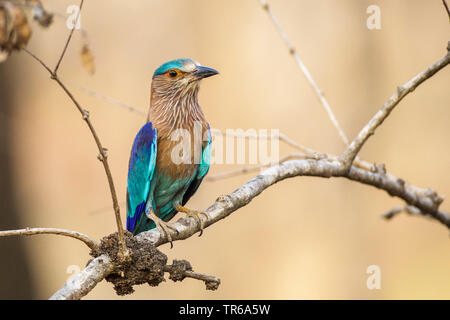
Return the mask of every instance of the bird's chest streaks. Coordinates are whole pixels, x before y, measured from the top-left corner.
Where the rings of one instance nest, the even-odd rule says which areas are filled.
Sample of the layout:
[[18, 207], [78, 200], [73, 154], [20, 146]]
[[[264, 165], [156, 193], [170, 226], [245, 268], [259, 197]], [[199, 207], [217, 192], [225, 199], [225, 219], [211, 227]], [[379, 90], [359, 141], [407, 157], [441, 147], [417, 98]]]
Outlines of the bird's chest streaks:
[[[183, 149], [183, 152], [187, 152], [189, 156], [188, 161], [180, 161], [183, 157], [178, 153], [179, 149], [180, 143], [183, 144], [183, 142], [173, 141], [169, 138], [163, 138], [158, 139], [157, 151], [158, 150], [156, 161], [156, 170], [161, 173], [163, 173], [168, 176], [180, 178], [190, 177], [195, 169], [195, 165], [194, 160], [192, 155], [193, 149], [189, 144], [180, 149]], [[187, 149], [184, 151], [184, 147]]]
[[[158, 152], [156, 160], [155, 175], [152, 183], [154, 184], [153, 195], [153, 199], [155, 203], [156, 211], [166, 211], [170, 210], [174, 207], [172, 206], [180, 203], [184, 193], [195, 176], [199, 165], [192, 163], [175, 163], [172, 158], [172, 149], [178, 142], [163, 138], [158, 140]], [[159, 213], [164, 214], [164, 212]]]

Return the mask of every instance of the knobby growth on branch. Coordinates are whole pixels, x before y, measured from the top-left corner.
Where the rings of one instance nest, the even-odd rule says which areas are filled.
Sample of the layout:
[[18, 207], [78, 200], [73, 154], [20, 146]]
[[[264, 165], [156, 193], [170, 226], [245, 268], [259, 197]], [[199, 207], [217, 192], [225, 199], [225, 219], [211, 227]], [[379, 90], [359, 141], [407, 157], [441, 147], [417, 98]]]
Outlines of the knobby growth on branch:
[[[245, 173], [266, 169], [230, 194], [219, 196], [214, 203], [205, 210], [209, 217], [201, 216], [205, 229], [249, 203], [266, 189], [276, 183], [288, 178], [304, 176], [313, 176], [327, 178], [338, 177], [372, 186], [404, 201], [405, 205], [390, 210], [383, 215], [388, 220], [402, 212], [427, 217], [441, 223], [450, 229], [450, 214], [439, 209], [444, 198], [433, 190], [416, 187], [405, 180], [388, 173], [384, 165], [378, 165], [356, 158], [359, 152], [367, 141], [401, 101], [409, 94], [450, 63], [450, 41], [445, 55], [404, 84], [399, 86], [394, 93], [361, 130], [352, 141], [348, 139], [336, 118], [329, 104], [279, 23], [266, 0], [259, 0], [261, 6], [266, 12], [318, 98], [346, 147], [342, 154], [336, 155], [321, 153], [301, 145], [281, 133], [276, 138], [294, 148], [297, 152], [284, 156], [276, 165], [264, 164], [209, 176], [208, 180], [213, 181]], [[167, 264], [167, 256], [156, 248], [170, 241], [166, 233], [160, 233], [157, 228], [141, 233], [135, 237], [123, 229], [118, 201], [108, 160], [107, 150], [102, 144], [89, 117], [89, 112], [81, 105], [60, 78], [58, 72], [75, 30], [75, 23], [66, 41], [55, 68], [51, 68], [39, 58], [24, 47], [27, 41], [22, 40], [19, 44], [6, 46], [0, 41], [0, 54], [6, 50], [8, 56], [14, 50], [22, 49], [37, 61], [68, 96], [82, 116], [88, 127], [99, 150], [98, 158], [102, 163], [108, 180], [118, 231], [103, 238], [100, 243], [81, 233], [69, 230], [50, 228], [30, 228], [0, 232], [0, 237], [24, 235], [53, 234], [71, 237], [84, 242], [91, 250], [93, 258], [81, 272], [71, 277], [62, 288], [53, 295], [50, 299], [79, 299], [86, 295], [102, 280], [112, 282], [118, 295], [133, 293], [133, 286], [146, 283], [155, 286], [164, 280], [164, 274], [169, 272], [169, 280], [180, 281], [186, 278], [192, 278], [205, 282], [207, 289], [214, 290], [218, 288], [221, 280], [216, 277], [194, 272], [189, 262], [185, 260], [174, 260], [171, 265]], [[169, 230], [172, 241], [186, 239], [201, 231], [198, 223], [192, 218], [181, 218], [173, 224], [179, 233]], [[133, 111], [138, 110], [86, 89], [83, 90]], [[2, 9], [11, 5], [10, 1], [0, 1], [0, 31], [1, 27]], [[270, 137], [246, 135], [249, 139]], [[84, 0], [81, 0], [78, 21]], [[52, 16], [44, 10], [45, 16]], [[43, 9], [39, 1], [35, 2]], [[447, 13], [448, 8], [443, 0]]]

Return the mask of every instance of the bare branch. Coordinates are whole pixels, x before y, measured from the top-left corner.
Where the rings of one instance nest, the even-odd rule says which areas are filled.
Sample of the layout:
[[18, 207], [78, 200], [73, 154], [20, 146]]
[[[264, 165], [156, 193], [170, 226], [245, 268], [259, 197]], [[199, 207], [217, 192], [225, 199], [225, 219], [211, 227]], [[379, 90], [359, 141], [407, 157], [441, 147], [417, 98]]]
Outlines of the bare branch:
[[220, 279], [214, 276], [207, 275], [188, 270], [188, 271], [185, 272], [185, 276], [188, 277], [195, 279], [204, 281], [207, 285], [210, 283], [212, 283], [216, 285], [217, 287], [220, 283]]
[[191, 266], [189, 262], [185, 260], [174, 260], [172, 265], [164, 265], [164, 272], [168, 272], [170, 275], [169, 279], [173, 280], [175, 282], [184, 280], [186, 277], [195, 279], [200, 280], [204, 282], [207, 290], [215, 290], [219, 287], [220, 283], [220, 279], [214, 276], [207, 275], [199, 273], [193, 271]]
[[4, 231], [0, 231], [0, 237], [4, 237], [26, 235], [50, 234], [60, 235], [69, 237], [77, 239], [85, 243], [88, 247], [94, 251], [98, 249], [99, 244], [94, 240], [86, 235], [79, 232], [65, 229], [53, 228], [27, 228], [25, 229], [12, 230]]
[[[401, 179], [392, 180], [389, 175], [382, 172], [371, 172], [352, 166], [348, 173], [342, 163], [336, 161], [307, 159], [309, 160], [291, 160], [272, 167], [266, 170], [229, 195], [219, 197], [214, 204], [206, 210], [211, 219], [202, 218], [205, 228], [226, 217], [233, 212], [247, 204], [264, 190], [274, 184], [287, 178], [299, 176], [311, 176], [328, 178], [333, 177], [342, 177], [381, 189], [393, 196], [397, 197], [427, 213], [440, 222], [450, 228], [450, 215], [437, 210], [443, 198], [435, 193], [425, 195], [415, 192], [416, 188], [411, 188]], [[198, 224], [192, 218], [183, 218], [172, 224], [176, 227], [179, 233], [171, 232], [172, 241], [185, 239], [200, 231]], [[137, 235], [138, 240], [147, 240], [158, 246], [168, 241], [165, 234], [161, 235], [157, 228]]]
[[313, 89], [315, 93], [323, 107], [326, 111], [331, 121], [338, 132], [341, 138], [345, 145], [348, 145], [349, 141], [334, 114], [331, 108], [322, 91], [315, 82], [306, 66], [301, 59], [298, 54], [296, 49], [291, 43], [271, 9], [267, 1], [263, 0], [259, 0], [262, 7], [267, 13], [275, 26], [278, 32], [287, 46], [289, 52], [295, 59], [298, 65], [309, 83]]
[[121, 102], [115, 99], [106, 96], [93, 90], [86, 88], [71, 81], [64, 79], [65, 82], [69, 84], [69, 86], [75, 87], [76, 88], [88, 94], [97, 98], [105, 101], [114, 105], [116, 105], [143, 116], [147, 116], [145, 112], [127, 104]]
[[64, 47], [62, 52], [61, 53], [58, 61], [54, 69], [53, 74], [55, 74], [56, 75], [62, 61], [71, 39], [79, 19], [84, 1], [85, 0], [81, 0], [80, 3], [78, 12], [72, 28], [67, 39]]
[[383, 122], [403, 98], [416, 89], [419, 85], [449, 64], [450, 60], [450, 52], [447, 52], [447, 54], [403, 85], [398, 87], [396, 91], [383, 106], [373, 117], [365, 127], [361, 130], [356, 138], [352, 141], [350, 145], [343, 154], [340, 159], [348, 169], [364, 144], [368, 139]]
[[102, 162], [107, 178], [112, 199], [119, 236], [120, 249], [123, 259], [127, 259], [128, 255], [128, 251], [126, 247], [123, 232], [123, 227], [120, 214], [120, 209], [112, 175], [107, 158], [108, 158], [107, 151], [103, 146], [98, 136], [90, 119], [89, 112], [80, 105], [73, 95], [61, 81], [56, 73], [51, 70], [41, 59], [27, 50], [25, 50], [28, 54], [41, 64], [50, 74], [51, 78], [58, 83], [58, 84], [72, 101], [81, 114], [83, 119], [87, 124], [97, 146], [99, 151], [98, 159]]
[[382, 214], [382, 217], [388, 220], [391, 219], [400, 213], [405, 212], [409, 214], [420, 215], [423, 213], [417, 208], [413, 206], [408, 205], [406, 206], [399, 206], [395, 207], [388, 211]]
[[[219, 173], [205, 177], [205, 181], [213, 182], [218, 180], [236, 176], [238, 175], [245, 174], [258, 171], [269, 166], [273, 165], [273, 163], [264, 164], [255, 166], [246, 166], [235, 170]], [[282, 163], [288, 160], [297, 159], [316, 159], [315, 156], [299, 153], [291, 153], [281, 158], [277, 163]]]
[[[204, 228], [209, 227], [249, 203], [266, 189], [278, 182], [288, 178], [303, 176], [312, 176], [328, 178], [333, 177], [342, 177], [381, 189], [391, 195], [402, 199], [408, 204], [419, 208], [422, 212], [426, 212], [429, 216], [450, 228], [450, 215], [437, 209], [442, 201], [442, 197], [433, 192], [424, 193], [415, 191], [424, 189], [410, 186], [400, 179], [391, 179], [391, 175], [381, 171], [369, 171], [352, 166], [348, 172], [341, 162], [337, 161], [306, 159], [308, 160], [292, 160], [273, 166], [247, 182], [231, 194], [219, 197], [206, 211], [210, 218], [205, 221], [205, 217], [201, 217], [204, 221]], [[73, 280], [71, 285], [66, 285], [52, 297], [75, 297], [80, 298], [89, 292], [95, 284], [108, 274], [105, 270], [112, 270], [112, 266], [99, 265], [95, 258], [93, 265], [89, 264], [90, 269], [81, 276]], [[171, 232], [172, 240], [185, 240], [201, 230], [198, 224], [193, 218], [182, 218], [172, 224], [180, 233]], [[167, 234], [160, 234], [159, 230], [156, 228], [149, 231], [141, 233], [135, 237], [139, 241], [149, 242], [157, 246], [168, 243]], [[83, 288], [81, 293], [75, 288]], [[105, 264], [112, 263], [105, 260]], [[74, 281], [78, 281], [75, 285]]]
[[447, 0], [442, 0], [444, 6], [448, 15], [450, 21], [450, 10], [448, 5], [446, 1]]
[[[416, 207], [411, 205], [408, 205], [404, 206], [399, 206], [395, 207], [388, 211], [381, 216], [387, 220], [389, 220], [401, 213], [404, 212], [411, 215], [421, 216], [430, 219], [434, 219], [432, 218], [434, 217], [427, 213], [425, 213]], [[448, 214], [444, 212], [440, 211], [437, 211], [436, 215], [441, 217], [442, 220], [448, 219]]]

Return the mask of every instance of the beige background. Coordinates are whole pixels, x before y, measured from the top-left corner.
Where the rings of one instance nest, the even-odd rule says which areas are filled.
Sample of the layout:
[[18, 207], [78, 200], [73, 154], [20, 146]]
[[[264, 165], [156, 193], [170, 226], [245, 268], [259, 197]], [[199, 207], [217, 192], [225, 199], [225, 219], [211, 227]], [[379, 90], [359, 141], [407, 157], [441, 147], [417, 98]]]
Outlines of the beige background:
[[[168, 281], [155, 288], [144, 286], [136, 287], [136, 293], [125, 298], [148, 299], [311, 299], [450, 298], [450, 249], [449, 232], [443, 225], [421, 218], [401, 215], [389, 223], [380, 218], [381, 213], [402, 202], [379, 190], [342, 179], [302, 178], [284, 181], [267, 190], [250, 204], [205, 231], [204, 235], [175, 243], [175, 249], [161, 248], [171, 258], [187, 258], [197, 271], [218, 276], [223, 281], [218, 291], [205, 291], [203, 283], [193, 280], [177, 283]], [[81, 37], [76, 33], [59, 72], [62, 78], [146, 111], [152, 73], [161, 63], [175, 58], [190, 57], [221, 72], [220, 76], [203, 81], [200, 102], [211, 125], [216, 128], [277, 128], [298, 142], [324, 152], [340, 153], [343, 145], [325, 113], [258, 1], [125, 1], [98, 0], [86, 2], [82, 14], [82, 27], [87, 30], [96, 58], [96, 74], [91, 77], [82, 67], [79, 56]], [[270, 2], [277, 17], [330, 103], [348, 136], [352, 138], [400, 85], [445, 54], [449, 33], [449, 22], [440, 0], [393, 1], [331, 0], [309, 1], [279, 0]], [[7, 62], [14, 91], [14, 173], [20, 188], [18, 195], [23, 213], [20, 227], [31, 226], [61, 227], [76, 230], [98, 239], [116, 230], [112, 209], [98, 210], [111, 204], [105, 175], [89, 132], [75, 108], [40, 66], [24, 53], [18, 53]], [[388, 171], [422, 187], [431, 187], [448, 197], [450, 193], [450, 127], [450, 72], [447, 67], [404, 100], [363, 149], [360, 156], [369, 161], [386, 163]], [[110, 155], [110, 162], [120, 199], [125, 200], [127, 165], [132, 139], [146, 118], [74, 89], [77, 98], [91, 113], [93, 122]], [[87, 248], [75, 240], [52, 236], [27, 237], [27, 252], [32, 260], [32, 277], [38, 290], [36, 298], [47, 298], [68, 279], [67, 268], [72, 265], [83, 267], [89, 257]], [[35, 25], [29, 49], [50, 64], [54, 65], [68, 33], [64, 20], [58, 18], [48, 31]], [[194, 208], [207, 208], [218, 195], [231, 192], [253, 175], [247, 175], [212, 183], [204, 183], [188, 205]], [[381, 7], [382, 30], [371, 31], [366, 28], [366, 8], [373, 3]], [[371, 291], [366, 288], [366, 267], [379, 264], [382, 274], [382, 289]], [[111, 283], [101, 282], [87, 298], [116, 299]], [[75, 1], [43, 1], [48, 9], [65, 15], [66, 7]], [[237, 168], [229, 165], [215, 165], [210, 174]], [[294, 151], [282, 145], [281, 155]], [[449, 211], [450, 203], [444, 202], [442, 208]]]

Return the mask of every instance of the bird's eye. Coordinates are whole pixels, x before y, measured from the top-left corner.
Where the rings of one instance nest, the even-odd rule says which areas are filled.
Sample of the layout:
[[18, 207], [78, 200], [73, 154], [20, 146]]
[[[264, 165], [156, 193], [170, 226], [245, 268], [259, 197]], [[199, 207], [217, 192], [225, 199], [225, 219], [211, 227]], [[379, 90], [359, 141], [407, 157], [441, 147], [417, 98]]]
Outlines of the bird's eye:
[[172, 70], [169, 71], [169, 73], [170, 77], [174, 78], [175, 77], [179, 74], [178, 73], [177, 71], [172, 69]]

